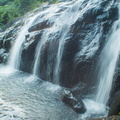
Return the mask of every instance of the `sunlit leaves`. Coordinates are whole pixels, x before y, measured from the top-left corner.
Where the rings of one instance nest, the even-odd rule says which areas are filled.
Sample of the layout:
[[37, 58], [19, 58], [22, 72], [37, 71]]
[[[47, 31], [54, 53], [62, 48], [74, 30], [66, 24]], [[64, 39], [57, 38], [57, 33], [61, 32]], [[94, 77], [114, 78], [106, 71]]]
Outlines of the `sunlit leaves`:
[[58, 0], [0, 0], [0, 27], [1, 27], [10, 21], [25, 14], [27, 12], [37, 7], [38, 4], [41, 4], [45, 2], [50, 2], [52, 4], [58, 2]]

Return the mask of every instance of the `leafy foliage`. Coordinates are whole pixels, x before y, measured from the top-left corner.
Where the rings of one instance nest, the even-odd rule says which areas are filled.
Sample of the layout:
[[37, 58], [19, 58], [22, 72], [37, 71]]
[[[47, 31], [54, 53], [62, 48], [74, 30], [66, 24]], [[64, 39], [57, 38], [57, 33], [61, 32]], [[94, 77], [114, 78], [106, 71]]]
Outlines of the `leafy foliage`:
[[12, 20], [15, 19], [15, 18], [20, 16], [20, 13], [19, 15], [18, 10], [16, 6], [13, 2], [9, 2], [9, 4], [2, 6], [0, 6], [0, 26], [2, 26], [6, 24], [7, 22]]
[[51, 2], [51, 4], [58, 2], [58, 0], [0, 0], [0, 27], [1, 27], [10, 21], [14, 19], [23, 15], [29, 11], [37, 7], [38, 4], [41, 4], [45, 2]]
[[32, 9], [34, 9], [36, 6], [37, 0], [32, 1], [34, 0], [20, 0], [19, 8], [19, 12], [22, 14], [24, 14]]

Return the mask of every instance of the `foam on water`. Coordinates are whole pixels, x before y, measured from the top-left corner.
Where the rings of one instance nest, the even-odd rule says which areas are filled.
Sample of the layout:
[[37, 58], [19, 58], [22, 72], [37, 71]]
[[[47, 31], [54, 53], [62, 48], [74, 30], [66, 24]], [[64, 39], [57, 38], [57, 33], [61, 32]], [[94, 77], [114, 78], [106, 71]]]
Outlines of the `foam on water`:
[[7, 66], [0, 65], [0, 75], [9, 76], [11, 74], [15, 73], [17, 70], [11, 67]]
[[34, 75], [31, 75], [27, 77], [24, 81], [25, 83], [29, 83], [37, 81], [39, 78]]
[[46, 89], [52, 92], [55, 92], [61, 89], [62, 88], [58, 85], [54, 85], [50, 83], [46, 83], [48, 84], [44, 83], [46, 84]]
[[87, 109], [87, 110], [84, 114], [80, 115], [79, 120], [86, 120], [87, 119], [96, 118], [100, 116], [102, 117], [107, 115], [107, 112], [105, 112], [109, 110], [108, 109], [105, 105], [98, 103], [95, 101], [88, 99], [84, 99], [84, 101], [83, 101]]

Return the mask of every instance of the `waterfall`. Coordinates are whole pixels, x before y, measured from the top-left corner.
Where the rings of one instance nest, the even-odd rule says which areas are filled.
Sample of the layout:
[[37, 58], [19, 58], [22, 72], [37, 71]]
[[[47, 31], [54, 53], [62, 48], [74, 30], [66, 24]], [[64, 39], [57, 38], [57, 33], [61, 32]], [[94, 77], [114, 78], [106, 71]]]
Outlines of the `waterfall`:
[[36, 18], [39, 14], [38, 14], [34, 16], [29, 18], [30, 19], [27, 19], [25, 23], [21, 29], [20, 33], [19, 33], [17, 38], [16, 39], [14, 44], [11, 50], [10, 57], [9, 56], [8, 66], [12, 68], [19, 69], [20, 65], [21, 56], [22, 48], [22, 44], [23, 44], [25, 40], [25, 36], [29, 34], [28, 31], [28, 29], [32, 24]]
[[[50, 44], [55, 40], [57, 41], [58, 45], [58, 47], [56, 51], [56, 56], [54, 61], [54, 66], [51, 66], [48, 60], [52, 58], [49, 54], [47, 57], [47, 65], [46, 70], [47, 68], [48, 81], [51, 81], [50, 75], [50, 71], [53, 71], [53, 75], [52, 79], [53, 83], [59, 84], [60, 78], [61, 68], [62, 70], [61, 63], [62, 59], [65, 45], [66, 43], [67, 36], [70, 31], [70, 27], [80, 18], [82, 18], [84, 13], [93, 7], [97, 7], [98, 6], [97, 2], [101, 2], [99, 0], [95, 0], [94, 2], [91, 0], [85, 3], [84, 0], [76, 0], [78, 1], [73, 1], [57, 4], [59, 5], [54, 5], [50, 6], [46, 9], [38, 14], [34, 15], [34, 16], [27, 19], [24, 25], [21, 29], [20, 33], [19, 33], [14, 45], [13, 45], [9, 59], [8, 66], [12, 67], [13, 68], [19, 69], [20, 65], [21, 56], [22, 50], [22, 46], [25, 41], [25, 36], [29, 34], [28, 31], [29, 28], [33, 23], [37, 17], [41, 15], [42, 17], [41, 16], [42, 21], [48, 20], [48, 22], [53, 23], [53, 26], [49, 28], [44, 29], [40, 40], [36, 48], [34, 59], [33, 74], [40, 77], [41, 78], [40, 72], [41, 70], [42, 51], [44, 47], [47, 43], [49, 40]], [[96, 93], [97, 93], [95, 100], [99, 103], [101, 103], [106, 104], [108, 100], [110, 91], [111, 89], [115, 68], [119, 54], [119, 50], [120, 46], [119, 36], [120, 28], [119, 29], [120, 24], [120, 20], [119, 20], [114, 23], [112, 30], [112, 33], [108, 39], [108, 41], [105, 46], [101, 54], [99, 62], [99, 68], [98, 77], [100, 82]], [[57, 17], [50, 17], [56, 15], [61, 10], [62, 6], [66, 7], [64, 11], [62, 11], [60, 15], [57, 15]], [[60, 38], [56, 40], [56, 38], [55, 33], [59, 33], [58, 38]], [[88, 48], [84, 48], [85, 50]], [[98, 49], [97, 47], [96, 50]]]
[[[38, 76], [39, 75], [38, 72], [38, 68], [41, 69], [39, 68], [40, 64], [40, 58], [39, 57], [41, 56], [41, 52], [42, 46], [46, 41], [45, 37], [47, 36], [43, 34], [42, 36], [43, 36], [38, 45], [37, 45], [35, 57], [35, 61], [33, 69], [33, 74], [34, 76]], [[38, 63], [38, 61], [39, 61], [39, 62]]]
[[25, 23], [21, 29], [20, 33], [19, 33], [17, 38], [16, 39], [14, 44], [11, 50], [10, 57], [9, 56], [8, 66], [12, 68], [19, 69], [20, 65], [21, 56], [22, 50], [22, 45], [24, 42], [26, 38], [25, 39], [26, 35], [30, 34], [29, 33], [28, 30], [31, 25], [36, 23], [33, 22], [37, 22], [37, 18], [40, 16], [41, 16], [46, 13], [49, 12], [49, 9], [44, 9], [46, 10], [39, 12], [41, 13], [38, 13], [33, 16], [28, 18]]
[[[61, 64], [64, 48], [66, 38], [65, 40], [66, 36], [67, 38], [67, 34], [69, 31], [70, 27], [79, 17], [83, 15], [83, 14], [89, 7], [88, 8], [89, 4], [89, 2], [83, 10], [79, 11], [79, 6], [81, 6], [83, 1], [79, 0], [81, 1], [76, 1], [73, 6], [72, 6], [68, 9], [65, 11], [66, 12], [59, 17], [61, 18], [58, 18], [57, 22], [60, 21], [58, 22], [60, 23], [62, 19], [62, 26], [61, 31], [63, 31], [61, 35], [61, 37], [59, 41], [59, 44], [57, 54], [55, 66], [54, 72], [54, 76], [53, 80], [55, 84], [56, 83], [59, 84], [60, 78], [60, 74], [62, 67], [61, 69]], [[59, 24], [57, 23], [55, 23], [57, 24]]]
[[[41, 78], [40, 72], [38, 71], [41, 71], [40, 63], [41, 65], [42, 56], [41, 58], [43, 48], [48, 41], [51, 43], [54, 42], [56, 36], [54, 35], [57, 33], [59, 33], [59, 39], [55, 41], [58, 41], [58, 47], [56, 51], [56, 55], [55, 60], [53, 74], [52, 82], [58, 84], [59, 84], [60, 78], [60, 73], [62, 68], [61, 67], [61, 61], [63, 56], [64, 48], [66, 40], [68, 34], [70, 30], [71, 25], [75, 23], [78, 19], [78, 18], [82, 18], [83, 14], [89, 9], [93, 7], [97, 6], [96, 2], [90, 2], [84, 3], [84, 0], [76, 0], [78, 1], [74, 1], [70, 2], [73, 4], [69, 4], [69, 6], [61, 15], [56, 18], [54, 23], [52, 27], [44, 30], [40, 41], [36, 49], [36, 52], [34, 61], [33, 74], [40, 77]], [[54, 66], [50, 65], [49, 61], [47, 60], [47, 71], [48, 81], [51, 81], [51, 78], [49, 76], [51, 70], [52, 72], [53, 67]], [[50, 9], [49, 7], [50, 14], [55, 14], [56, 12], [56, 6], [55, 6]], [[61, 3], [60, 6], [68, 6], [68, 3]], [[44, 15], [44, 19], [49, 16], [49, 14], [45, 16]], [[49, 55], [47, 59], [51, 59], [50, 58], [51, 56]], [[51, 23], [51, 19], [49, 19], [50, 24]], [[57, 7], [58, 9], [58, 6]]]
[[[99, 83], [96, 96], [95, 99], [96, 102], [106, 105], [106, 102], [107, 104], [109, 98], [110, 92], [112, 85], [112, 83], [114, 75], [115, 69], [119, 55], [120, 47], [120, 18], [113, 24], [112, 31], [112, 32], [108, 39], [108, 40], [100, 56], [100, 58], [98, 68], [99, 70], [98, 75]], [[118, 8], [120, 7], [119, 5]]]
[[[39, 72], [41, 69], [39, 66], [42, 64], [40, 64], [41, 62], [42, 57], [41, 59], [41, 57], [42, 49], [46, 43], [49, 39], [50, 35], [53, 39], [55, 36], [55, 34], [52, 36], [52, 34], [52, 33], [56, 32], [59, 28], [60, 27], [56, 27], [59, 25], [53, 25], [55, 26], [51, 26], [53, 27], [45, 30], [44, 31], [42, 35], [41, 39], [38, 44], [36, 48], [36, 51], [34, 60], [33, 75], [38, 76], [41, 78], [41, 75], [40, 77]], [[46, 20], [48, 17], [49, 19], [50, 24], [53, 20], [52, 17], [50, 20], [50, 16], [54, 15], [58, 10], [59, 8], [59, 6], [55, 5], [53, 6], [51, 6], [48, 10], [46, 14], [46, 15], [42, 18]]]
[[[31, 73], [31, 67], [33, 76], [25, 80], [25, 82], [30, 82], [35, 79], [35, 87], [40, 88], [36, 78], [34, 78], [36, 76], [40, 78], [65, 87], [71, 87], [75, 85], [75, 89], [72, 89], [73, 93], [75, 92], [76, 96], [80, 94], [81, 98], [83, 101], [87, 110], [86, 113], [82, 114], [79, 119], [84, 120], [87, 118], [99, 116], [103, 116], [107, 115], [106, 104], [108, 101], [109, 97], [115, 70], [118, 58], [119, 58], [120, 44], [119, 36], [120, 32], [120, 18], [115, 22], [113, 23], [116, 19], [115, 20], [108, 16], [113, 12], [114, 13], [113, 7], [114, 3], [110, 6], [106, 3], [107, 2], [103, 3], [99, 0], [72, 0], [74, 1], [64, 2], [55, 5], [51, 5], [40, 11], [40, 13], [34, 15], [32, 13], [25, 23], [21, 28], [20, 32], [10, 52], [11, 52], [9, 59], [8, 66], [12, 68], [19, 69], [29, 73]], [[98, 55], [101, 50], [102, 46], [101, 44], [107, 35], [109, 35], [106, 40], [105, 46], [104, 46], [99, 58], [97, 69], [97, 76], [98, 84], [95, 86], [99, 86], [95, 92], [94, 97], [92, 100], [93, 95], [91, 91], [95, 88], [91, 89], [94, 85], [90, 85], [94, 82], [89, 80], [93, 74], [89, 77], [88, 73], [89, 74], [93, 72], [94, 68]], [[84, 86], [80, 86], [79, 85], [80, 81], [86, 84]], [[30, 39], [26, 41], [26, 35], [30, 35]], [[104, 10], [103, 5], [107, 4], [108, 8]], [[86, 89], [82, 94], [82, 88], [82, 87], [86, 87], [83, 90]], [[108, 30], [112, 25], [111, 31]], [[108, 28], [104, 28], [108, 25], [110, 25]], [[2, 73], [9, 74], [6, 71]], [[80, 91], [81, 93], [79, 93], [79, 87], [81, 87]], [[47, 83], [47, 87], [50, 88], [50, 87]], [[45, 92], [49, 94], [49, 91]], [[88, 92], [90, 89], [90, 94]], [[40, 25], [42, 26], [40, 29]], [[20, 67], [20, 63], [22, 64]], [[53, 85], [53, 89], [55, 89]], [[107, 11], [112, 10], [109, 12]]]
[[[39, 67], [41, 62], [41, 58], [42, 60], [41, 56], [42, 50], [43, 47], [50, 38], [48, 37], [51, 37], [51, 40], [52, 38], [51, 42], [53, 42], [52, 39], [53, 41], [54, 40], [56, 32], [57, 31], [59, 32], [61, 36], [59, 41], [60, 41], [59, 45], [58, 52], [59, 55], [56, 55], [59, 56], [59, 62], [55, 62], [57, 63], [55, 66], [55, 67], [57, 71], [57, 72], [55, 71], [56, 76], [60, 76], [58, 74], [58, 69], [61, 69], [56, 66], [59, 66], [61, 59], [61, 54], [59, 54], [61, 49], [60, 49], [61, 44], [63, 44], [63, 41], [66, 34], [67, 34], [68, 28], [66, 24], [69, 22], [67, 18], [65, 21], [66, 13], [65, 15], [63, 14], [58, 18], [56, 19], [54, 25], [53, 24], [52, 28], [46, 29], [43, 33], [42, 37], [36, 49], [35, 60], [34, 66], [33, 69], [33, 74], [37, 76], [41, 77], [38, 72], [38, 70], [39, 72], [41, 68]], [[65, 4], [67, 5], [68, 3], [61, 3], [63, 4], [58, 4], [61, 6], [57, 6], [55, 5], [49, 8], [49, 14], [46, 15], [44, 19], [46, 19], [49, 15], [50, 17], [50, 14], [54, 15], [58, 10], [58, 8], [65, 5]], [[72, 15], [71, 14], [67, 14], [68, 18]], [[53, 19], [49, 19], [49, 22], [53, 21], [51, 20]], [[47, 65], [47, 69], [48, 67], [50, 63], [48, 63]], [[49, 72], [48, 70], [48, 74], [49, 76]], [[57, 81], [54, 83], [58, 83]], [[58, 57], [57, 58], [58, 61]], [[51, 71], [51, 68], [50, 69]]]

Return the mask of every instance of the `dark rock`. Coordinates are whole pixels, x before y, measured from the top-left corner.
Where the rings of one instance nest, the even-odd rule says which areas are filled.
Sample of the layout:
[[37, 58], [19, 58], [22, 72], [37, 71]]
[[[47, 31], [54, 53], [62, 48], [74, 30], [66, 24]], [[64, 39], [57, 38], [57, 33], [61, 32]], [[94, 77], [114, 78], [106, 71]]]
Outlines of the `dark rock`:
[[28, 34], [27, 37], [25, 44], [24, 43], [23, 48], [21, 56], [22, 57], [20, 69], [26, 72], [31, 73], [32, 71], [34, 59], [35, 53], [36, 48], [39, 41], [41, 37], [42, 33], [42, 31], [38, 32], [35, 32], [33, 36], [31, 38]]
[[26, 36], [25, 34], [25, 39], [27, 40], [30, 36], [28, 33]]
[[87, 88], [88, 87], [87, 84], [83, 83], [84, 82], [80, 82], [72, 88], [70, 90], [72, 91], [73, 97], [74, 95], [77, 99], [81, 99], [84, 95], [88, 93]]
[[117, 20], [118, 18], [118, 8], [114, 6], [114, 7], [111, 8], [109, 12], [109, 15], [108, 20]]
[[82, 114], [85, 113], [86, 109], [84, 104], [82, 100], [80, 98], [79, 100], [73, 96], [73, 95], [72, 91], [68, 90], [64, 90], [63, 94], [62, 95], [62, 100], [65, 104], [69, 105], [72, 109], [78, 113]]
[[8, 55], [5, 51], [5, 49], [0, 49], [0, 63], [6, 63]]
[[53, 24], [54, 23], [50, 23], [48, 20], [44, 20], [46, 21], [43, 21], [32, 26], [27, 30], [30, 32], [41, 30], [43, 29], [50, 28]]
[[110, 106], [110, 107], [109, 111], [108, 116], [117, 115], [120, 111], [120, 91], [118, 91], [114, 96], [112, 99]]
[[3, 42], [3, 47], [6, 51], [8, 53], [11, 47], [11, 41], [14, 39], [12, 38], [7, 38], [9, 39], [5, 39]]
[[6, 33], [3, 38], [4, 39], [9, 39], [7, 38], [13, 37], [13, 35], [15, 31], [14, 30], [16, 29], [12, 28], [7, 31], [6, 32]]
[[86, 13], [84, 13], [83, 18], [82, 22], [83, 21], [90, 24], [91, 23], [95, 22], [97, 19], [97, 17], [104, 14], [104, 12], [102, 8], [93, 8], [89, 9]]
[[120, 90], [120, 55], [118, 59], [118, 60], [115, 71], [113, 81], [111, 90], [110, 97], [108, 105], [110, 106], [110, 105], [114, 98], [115, 95], [116, 97], [116, 95]]
[[0, 49], [3, 48], [3, 39], [0, 39]]

